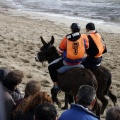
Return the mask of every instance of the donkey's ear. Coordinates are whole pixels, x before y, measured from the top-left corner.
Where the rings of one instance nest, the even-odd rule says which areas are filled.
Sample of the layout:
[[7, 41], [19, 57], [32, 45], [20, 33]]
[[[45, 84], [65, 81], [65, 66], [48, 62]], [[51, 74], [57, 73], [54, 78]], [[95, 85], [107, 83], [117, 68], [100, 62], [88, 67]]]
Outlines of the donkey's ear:
[[41, 41], [43, 44], [44, 46], [46, 43], [43, 38], [44, 37], [40, 36], [41, 40]]
[[55, 44], [54, 43], [54, 36], [52, 36], [50, 42], [51, 45]]

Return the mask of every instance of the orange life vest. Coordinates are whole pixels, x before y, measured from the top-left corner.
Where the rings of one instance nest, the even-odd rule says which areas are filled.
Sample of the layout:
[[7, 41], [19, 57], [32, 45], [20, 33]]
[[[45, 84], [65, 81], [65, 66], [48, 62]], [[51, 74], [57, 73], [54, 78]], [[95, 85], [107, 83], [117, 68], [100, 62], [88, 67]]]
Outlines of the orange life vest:
[[84, 41], [84, 37], [82, 34], [81, 36], [77, 41], [73, 41], [67, 40], [67, 48], [66, 53], [67, 51], [66, 56], [66, 58], [68, 58], [72, 60], [79, 59], [83, 58], [85, 53], [85, 48]]
[[91, 33], [93, 34], [89, 34], [93, 40], [97, 47], [99, 52], [98, 53], [95, 57], [95, 58], [100, 57], [101, 57], [103, 52], [105, 48], [105, 46], [101, 37], [98, 33]]

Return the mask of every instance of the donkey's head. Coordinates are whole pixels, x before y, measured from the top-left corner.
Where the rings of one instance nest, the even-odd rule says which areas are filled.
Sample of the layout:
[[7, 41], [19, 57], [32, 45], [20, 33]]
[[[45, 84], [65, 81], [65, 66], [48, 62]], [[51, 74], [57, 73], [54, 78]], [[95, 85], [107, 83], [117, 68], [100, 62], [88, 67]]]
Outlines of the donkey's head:
[[41, 37], [41, 41], [43, 45], [40, 49], [40, 50], [37, 54], [36, 59], [35, 57], [36, 61], [45, 62], [43, 61], [48, 61], [48, 63], [49, 63], [58, 58], [59, 56], [59, 55], [56, 49], [53, 44], [54, 44], [54, 36], [52, 36], [50, 41], [48, 43], [46, 42], [45, 41], [41, 36], [40, 39]]

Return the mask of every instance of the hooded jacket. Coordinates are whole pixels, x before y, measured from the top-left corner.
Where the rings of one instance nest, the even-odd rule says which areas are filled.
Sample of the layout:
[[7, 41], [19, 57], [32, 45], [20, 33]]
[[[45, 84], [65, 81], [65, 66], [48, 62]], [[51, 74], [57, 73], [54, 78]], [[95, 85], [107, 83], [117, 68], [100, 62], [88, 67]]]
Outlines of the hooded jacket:
[[98, 58], [102, 56], [103, 53], [107, 52], [107, 50], [102, 37], [96, 32], [98, 31], [90, 31], [87, 36], [89, 40], [89, 47], [90, 48], [86, 49], [86, 54], [87, 52], [88, 57]]
[[61, 42], [59, 47], [60, 51], [63, 55], [63, 60], [66, 62], [70, 64], [71, 63], [75, 64], [79, 64], [81, 62], [83, 58], [85, 53], [85, 48], [86, 50], [89, 46], [88, 39], [86, 36], [86, 35], [81, 34], [78, 32], [74, 33], [73, 33], [66, 36]]

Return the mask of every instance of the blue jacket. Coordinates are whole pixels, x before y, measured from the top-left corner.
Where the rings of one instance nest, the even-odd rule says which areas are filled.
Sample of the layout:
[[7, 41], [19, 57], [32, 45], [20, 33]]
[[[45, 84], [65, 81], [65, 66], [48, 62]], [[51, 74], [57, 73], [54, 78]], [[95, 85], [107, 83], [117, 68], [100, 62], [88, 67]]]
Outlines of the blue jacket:
[[58, 120], [100, 120], [100, 118], [95, 115], [95, 114], [90, 111], [88, 111], [88, 110], [84, 108], [79, 105], [75, 104], [72, 104], [70, 109], [65, 111], [66, 112], [63, 112]]

